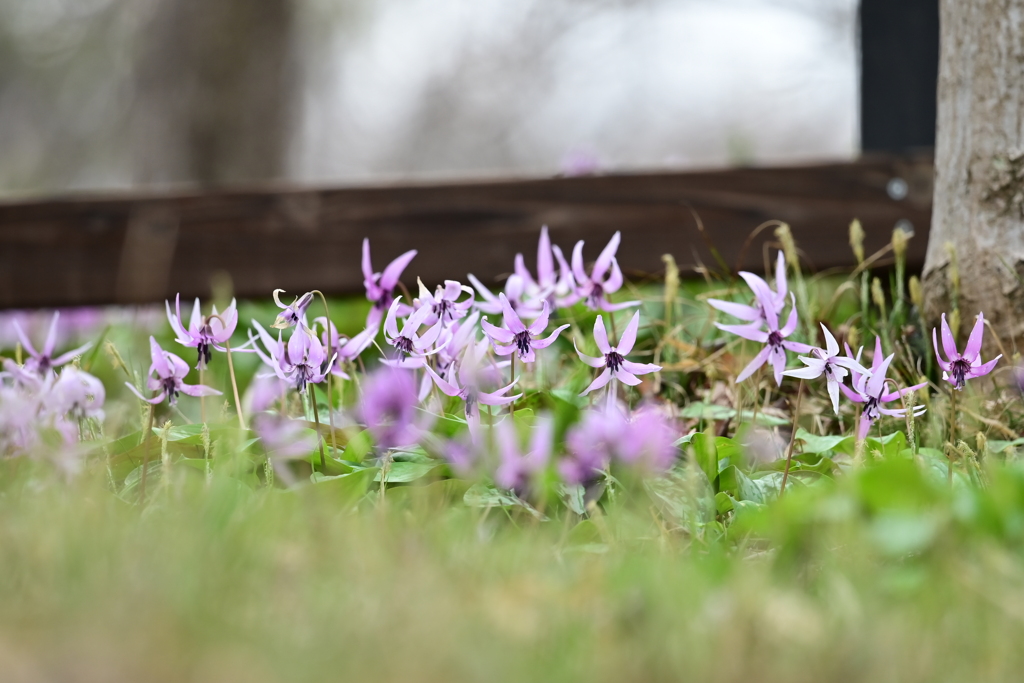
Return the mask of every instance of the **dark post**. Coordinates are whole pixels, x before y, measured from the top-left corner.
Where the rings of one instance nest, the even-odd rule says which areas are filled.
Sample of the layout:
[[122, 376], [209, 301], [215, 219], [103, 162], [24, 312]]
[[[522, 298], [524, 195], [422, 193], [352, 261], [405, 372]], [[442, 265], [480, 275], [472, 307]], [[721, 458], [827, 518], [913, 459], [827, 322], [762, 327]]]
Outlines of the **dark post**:
[[864, 151], [904, 152], [911, 149], [934, 146], [935, 137], [939, 43], [939, 0], [861, 0], [860, 11], [861, 88], [861, 144]]

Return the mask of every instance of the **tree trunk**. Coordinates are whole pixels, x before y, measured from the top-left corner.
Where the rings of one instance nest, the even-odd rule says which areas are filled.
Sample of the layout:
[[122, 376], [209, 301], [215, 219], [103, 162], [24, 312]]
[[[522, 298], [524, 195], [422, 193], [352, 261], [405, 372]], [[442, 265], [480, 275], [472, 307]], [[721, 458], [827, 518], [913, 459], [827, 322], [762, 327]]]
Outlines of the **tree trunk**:
[[212, 184], [271, 179], [284, 175], [290, 118], [294, 98], [295, 64], [291, 43], [296, 9], [294, 0], [155, 0], [154, 12], [139, 38], [142, 49], [135, 76], [136, 86], [133, 151], [136, 181], [145, 184], [187, 183]]
[[[924, 272], [926, 318], [935, 322], [941, 313], [959, 309], [960, 329], [968, 327], [981, 310], [1007, 346], [1012, 338], [1024, 344], [1024, 182], [1024, 0], [942, 0], [935, 189], [931, 230]], [[990, 353], [996, 340], [988, 338]]]

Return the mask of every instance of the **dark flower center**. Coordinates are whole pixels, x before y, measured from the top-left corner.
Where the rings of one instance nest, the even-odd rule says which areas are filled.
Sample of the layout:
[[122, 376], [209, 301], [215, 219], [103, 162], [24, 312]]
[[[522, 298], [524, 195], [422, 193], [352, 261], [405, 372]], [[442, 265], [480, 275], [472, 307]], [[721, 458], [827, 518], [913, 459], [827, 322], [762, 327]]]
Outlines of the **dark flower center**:
[[866, 402], [863, 411], [863, 415], [872, 423], [879, 419], [880, 415], [879, 408], [879, 397], [870, 397]]
[[622, 366], [624, 359], [622, 355], [615, 351], [605, 354], [606, 366], [613, 374]]
[[467, 418], [473, 417], [476, 413], [478, 400], [475, 392], [466, 389], [463, 396], [465, 404], [465, 414]]
[[373, 308], [384, 311], [388, 309], [393, 299], [393, 289], [382, 291], [382, 292], [379, 298], [373, 301]]
[[412, 338], [401, 336], [394, 339], [394, 343], [395, 347], [401, 354], [406, 355], [413, 353], [414, 348]]
[[594, 282], [588, 295], [588, 301], [590, 306], [596, 308], [603, 299], [604, 295], [603, 287], [599, 282]]
[[529, 330], [525, 330], [515, 335], [514, 342], [517, 348], [520, 358], [529, 353], [531, 346], [531, 336]]
[[178, 383], [176, 378], [174, 376], [162, 379], [162, 386], [167, 395], [168, 402], [171, 406], [175, 405], [179, 394], [178, 387]]
[[446, 320], [450, 322], [454, 320], [453, 308], [454, 302], [442, 299], [436, 302], [432, 308], [435, 315], [441, 320]]
[[783, 338], [781, 334], [777, 331], [772, 331], [769, 335], [767, 342], [770, 345], [775, 348], [780, 347], [783, 342]]
[[970, 371], [970, 362], [963, 358], [958, 358], [951, 363], [949, 375], [953, 380], [955, 390], [962, 390], [965, 385], [967, 373]]

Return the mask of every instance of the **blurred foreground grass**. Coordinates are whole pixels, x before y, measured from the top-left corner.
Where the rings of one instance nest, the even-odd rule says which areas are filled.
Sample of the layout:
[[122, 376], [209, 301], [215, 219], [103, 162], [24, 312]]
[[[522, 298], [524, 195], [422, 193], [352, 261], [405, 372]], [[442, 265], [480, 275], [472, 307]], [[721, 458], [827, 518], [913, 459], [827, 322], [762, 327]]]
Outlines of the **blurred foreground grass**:
[[736, 517], [724, 537], [686, 521], [685, 500], [674, 516], [642, 488], [633, 489], [591, 520], [534, 521], [532, 517], [464, 507], [459, 481], [391, 488], [357, 500], [347, 489], [310, 485], [294, 490], [252, 490], [234, 479], [185, 470], [163, 482], [144, 511], [106, 492], [101, 471], [68, 483], [44, 476], [29, 463], [5, 462], [0, 500], [0, 676], [5, 681], [312, 681], [333, 680], [846, 681], [1018, 681], [1023, 665], [1024, 573], [1019, 550], [1024, 531], [1024, 470], [1016, 463], [987, 463], [985, 487], [947, 482], [906, 458], [868, 463], [831, 483], [794, 489], [781, 500]]

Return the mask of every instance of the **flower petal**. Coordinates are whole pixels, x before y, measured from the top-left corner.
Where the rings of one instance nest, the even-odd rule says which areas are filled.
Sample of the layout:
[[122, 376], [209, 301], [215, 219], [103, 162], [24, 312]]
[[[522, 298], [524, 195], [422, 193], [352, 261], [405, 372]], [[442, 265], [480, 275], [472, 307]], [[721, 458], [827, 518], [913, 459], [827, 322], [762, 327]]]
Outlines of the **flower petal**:
[[771, 350], [771, 346], [764, 346], [759, 352], [748, 364], [736, 379], [737, 383], [744, 381], [752, 375], [767, 361]]
[[398, 283], [402, 273], [411, 261], [418, 254], [417, 250], [411, 250], [404, 253], [389, 263], [382, 273], [379, 283], [380, 286], [385, 292], [392, 291]]
[[579, 396], [583, 396], [608, 384], [611, 378], [611, 371], [606, 367], [599, 375]]
[[614, 374], [616, 379], [625, 384], [632, 386], [639, 385], [642, 381], [631, 373], [620, 367]]
[[492, 340], [508, 344], [514, 342], [515, 336], [511, 331], [495, 326], [486, 320], [482, 320], [481, 325], [485, 332]]
[[604, 358], [592, 357], [581, 352], [579, 350], [576, 344], [575, 340], [573, 340], [575, 350], [578, 356], [583, 363], [596, 368], [605, 366], [606, 362]]
[[960, 355], [956, 347], [954, 338], [945, 317], [944, 312], [941, 316], [941, 337], [944, 351], [950, 362], [955, 361]]
[[984, 327], [984, 320], [983, 313], [979, 312], [976, 322], [970, 335], [964, 351], [963, 358], [969, 361], [972, 361], [979, 357], [983, 341]]
[[125, 385], [140, 399], [145, 402], [155, 405], [163, 401], [166, 395], [166, 392], [162, 392], [152, 398], [147, 398], [141, 394], [139, 390], [130, 382], [125, 382]]
[[820, 323], [826, 343], [826, 352], [829, 357], [835, 357], [840, 353], [840, 349], [838, 343], [833, 335], [823, 323]]
[[513, 309], [504, 293], [499, 294], [499, 303], [501, 303], [505, 327], [516, 334], [526, 331], [526, 327], [520, 318]]
[[164, 378], [171, 377], [173, 373], [165, 353], [152, 335], [150, 341], [152, 366], [159, 377]]
[[608, 340], [606, 328], [602, 316], [598, 315], [596, 318], [594, 328], [594, 339], [599, 351], [603, 354], [607, 354], [612, 350]]
[[718, 310], [734, 317], [750, 322], [762, 321], [761, 312], [756, 308], [742, 304], [715, 299], [708, 299], [707, 303]]
[[222, 392], [211, 387], [203, 385], [188, 385], [181, 382], [180, 391], [184, 394], [195, 397], [207, 396], [222, 395]]
[[557, 328], [545, 338], [536, 338], [531, 343], [531, 349], [542, 349], [551, 345], [557, 338], [563, 330], [567, 329], [570, 325], [566, 324]]
[[937, 363], [943, 371], [948, 372], [950, 369], [950, 362], [942, 358], [938, 348], [937, 337], [937, 330], [933, 327], [933, 346], [935, 353]]
[[749, 340], [764, 343], [768, 342], [769, 334], [765, 331], [760, 329], [760, 324], [748, 325], [724, 325], [719, 323], [715, 323], [716, 327], [721, 330], [728, 332]]
[[598, 282], [602, 281], [606, 272], [610, 266], [614, 258], [621, 239], [621, 231], [616, 231], [597, 259], [593, 267], [591, 275], [592, 280]]
[[1001, 354], [988, 362], [977, 366], [971, 367], [967, 374], [968, 378], [977, 378], [989, 374], [994, 368], [997, 363], [1003, 356]]
[[662, 369], [660, 365], [652, 364], [638, 363], [626, 360], [624, 360], [621, 367], [631, 374], [640, 375], [658, 371]]
[[636, 311], [620, 338], [618, 343], [615, 348], [617, 352], [624, 356], [630, 353], [635, 344], [639, 323], [639, 311]]

